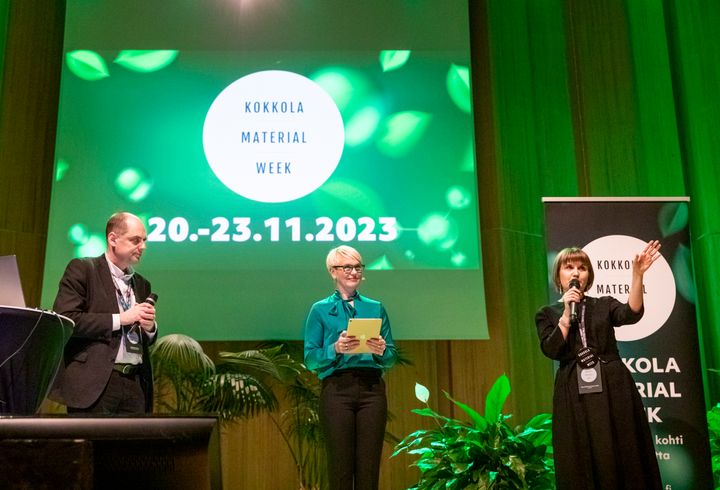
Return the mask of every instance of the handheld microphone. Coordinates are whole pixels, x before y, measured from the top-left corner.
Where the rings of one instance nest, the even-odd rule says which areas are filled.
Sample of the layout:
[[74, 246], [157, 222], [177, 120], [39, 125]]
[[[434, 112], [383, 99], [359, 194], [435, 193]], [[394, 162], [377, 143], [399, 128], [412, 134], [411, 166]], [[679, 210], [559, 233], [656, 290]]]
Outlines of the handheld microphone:
[[[578, 324], [577, 304], [576, 302], [570, 302], [570, 324]], [[569, 283], [569, 288], [575, 288], [580, 289], [580, 282], [576, 279], [572, 279]]]
[[[152, 304], [150, 305], [155, 306], [158, 296], [157, 294], [153, 293], [152, 292], [144, 302], [147, 303]], [[140, 327], [140, 322], [138, 321], [131, 325], [130, 330], [134, 330]]]

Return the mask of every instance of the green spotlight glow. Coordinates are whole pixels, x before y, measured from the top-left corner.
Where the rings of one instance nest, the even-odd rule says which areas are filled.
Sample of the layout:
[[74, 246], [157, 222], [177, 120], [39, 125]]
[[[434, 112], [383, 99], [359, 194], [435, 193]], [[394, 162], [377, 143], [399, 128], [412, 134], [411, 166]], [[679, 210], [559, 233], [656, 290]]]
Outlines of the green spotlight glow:
[[446, 194], [446, 200], [450, 208], [458, 210], [466, 208], [472, 201], [472, 197], [469, 191], [461, 186], [457, 185], [449, 188]]
[[101, 255], [105, 250], [105, 240], [103, 236], [96, 234], [91, 234], [83, 245], [76, 247], [75, 252], [75, 257], [79, 258], [88, 257], [95, 257]]
[[68, 238], [70, 242], [76, 245], [82, 245], [88, 242], [90, 235], [88, 228], [83, 224], [77, 223], [72, 225], [68, 231]]
[[140, 169], [131, 167], [125, 169], [119, 173], [115, 181], [115, 185], [116, 189], [123, 197], [132, 202], [137, 202], [143, 200], [149, 193], [152, 187], [152, 183], [149, 177]]
[[448, 250], [456, 243], [458, 236], [458, 230], [457, 225], [453, 219], [438, 213], [431, 213], [423, 218], [419, 226], [417, 231], [419, 239], [425, 244], [440, 250]]
[[456, 252], [452, 254], [451, 260], [452, 264], [457, 267], [462, 267], [467, 261], [467, 257], [464, 253], [460, 252]]

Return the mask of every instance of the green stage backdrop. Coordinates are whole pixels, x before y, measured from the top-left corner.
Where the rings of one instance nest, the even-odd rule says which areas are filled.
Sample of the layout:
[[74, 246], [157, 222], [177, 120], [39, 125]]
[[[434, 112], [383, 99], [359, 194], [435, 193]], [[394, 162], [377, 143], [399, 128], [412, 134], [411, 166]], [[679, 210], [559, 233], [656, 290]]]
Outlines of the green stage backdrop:
[[345, 243], [360, 249], [368, 269], [362, 291], [386, 303], [398, 338], [433, 339], [487, 338], [479, 231], [478, 200], [470, 77], [469, 26], [467, 2], [278, 2], [207, 2], [204, 6], [180, 4], [171, 12], [139, 2], [68, 2], [56, 156], [42, 303], [51, 306], [63, 268], [72, 257], [99, 255], [104, 249], [104, 223], [111, 213], [124, 209], [140, 215], [148, 225], [148, 249], [138, 270], [149, 278], [159, 295], [159, 319], [165, 328], [207, 340], [301, 338], [304, 316], [312, 302], [333, 290], [323, 262], [330, 247]]

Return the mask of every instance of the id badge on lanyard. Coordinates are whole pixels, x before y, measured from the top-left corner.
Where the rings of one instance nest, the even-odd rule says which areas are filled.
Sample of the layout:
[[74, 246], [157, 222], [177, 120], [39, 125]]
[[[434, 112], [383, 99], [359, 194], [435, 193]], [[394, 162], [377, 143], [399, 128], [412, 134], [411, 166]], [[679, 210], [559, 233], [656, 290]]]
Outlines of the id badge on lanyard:
[[578, 386], [580, 394], [598, 393], [602, 392], [602, 385], [601, 364], [598, 357], [592, 349], [587, 346], [587, 336], [585, 320], [585, 314], [586, 310], [584, 302], [581, 307], [581, 320], [578, 328], [580, 335], [582, 344], [582, 348], [578, 350], [576, 354], [578, 367], [577, 370]]
[[[136, 354], [142, 354], [142, 348], [139, 327], [135, 324], [128, 326], [122, 326], [121, 328], [124, 346], [126, 352]], [[130, 294], [131, 288], [128, 286], [127, 293], [127, 299], [116, 286], [116, 290], [120, 304], [123, 310], [126, 311], [131, 308], [131, 298]]]

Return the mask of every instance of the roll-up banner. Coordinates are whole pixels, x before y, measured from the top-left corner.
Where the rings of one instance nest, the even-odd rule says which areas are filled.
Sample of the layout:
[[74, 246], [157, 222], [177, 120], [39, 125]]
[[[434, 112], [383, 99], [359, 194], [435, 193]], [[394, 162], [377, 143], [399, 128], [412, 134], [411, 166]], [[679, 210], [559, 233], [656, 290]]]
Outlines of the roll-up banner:
[[[689, 198], [545, 198], [544, 201], [549, 271], [557, 252], [566, 247], [579, 246], [589, 255], [595, 272], [595, 280], [587, 296], [612, 296], [625, 303], [628, 298], [634, 256], [641, 251], [649, 240], [660, 239], [662, 257], [655, 262], [644, 276], [644, 296], [645, 314], [638, 324], [616, 328], [615, 332], [622, 360], [630, 371], [643, 401], [652, 432], [664, 487], [669, 490], [713, 488], [706, 417], [696, 317], [696, 298], [688, 230], [689, 214]], [[559, 300], [549, 277], [550, 303]]]

